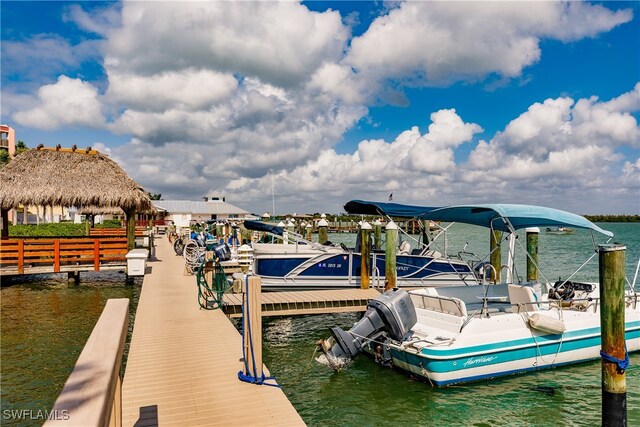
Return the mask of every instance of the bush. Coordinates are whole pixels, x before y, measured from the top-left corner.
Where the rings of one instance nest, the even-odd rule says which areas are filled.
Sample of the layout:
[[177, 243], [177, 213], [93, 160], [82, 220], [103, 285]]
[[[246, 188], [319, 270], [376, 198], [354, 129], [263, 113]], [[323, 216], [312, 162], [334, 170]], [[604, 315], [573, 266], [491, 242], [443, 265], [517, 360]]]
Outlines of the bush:
[[36, 225], [34, 224], [20, 225], [13, 225], [9, 224], [9, 228], [8, 232], [10, 237], [82, 237], [86, 236], [86, 225], [83, 223], [79, 224], [71, 223], [52, 223]]
[[104, 220], [102, 224], [95, 224], [95, 228], [121, 228], [122, 226], [122, 221], [118, 219], [107, 219], [109, 220]]

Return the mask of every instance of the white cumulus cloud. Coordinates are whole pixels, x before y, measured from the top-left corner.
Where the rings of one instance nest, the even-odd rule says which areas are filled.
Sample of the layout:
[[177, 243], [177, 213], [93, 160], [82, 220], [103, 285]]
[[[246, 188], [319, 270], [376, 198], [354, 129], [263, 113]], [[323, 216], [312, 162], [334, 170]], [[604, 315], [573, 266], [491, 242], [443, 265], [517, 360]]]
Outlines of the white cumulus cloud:
[[104, 126], [104, 119], [97, 89], [90, 84], [79, 79], [74, 79], [61, 75], [55, 84], [42, 86], [38, 91], [39, 105], [27, 110], [17, 112], [14, 116], [15, 121], [22, 125], [42, 129], [56, 129], [66, 125], [100, 128]]

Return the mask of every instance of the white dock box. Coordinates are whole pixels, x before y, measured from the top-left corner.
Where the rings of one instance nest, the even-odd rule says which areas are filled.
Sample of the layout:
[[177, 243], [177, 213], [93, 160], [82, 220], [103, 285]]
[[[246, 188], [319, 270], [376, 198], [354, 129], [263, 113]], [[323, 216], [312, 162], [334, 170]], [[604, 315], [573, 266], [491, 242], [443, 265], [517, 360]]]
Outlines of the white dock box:
[[146, 260], [149, 252], [145, 249], [133, 249], [126, 254], [127, 262], [127, 276], [144, 276], [146, 268]]

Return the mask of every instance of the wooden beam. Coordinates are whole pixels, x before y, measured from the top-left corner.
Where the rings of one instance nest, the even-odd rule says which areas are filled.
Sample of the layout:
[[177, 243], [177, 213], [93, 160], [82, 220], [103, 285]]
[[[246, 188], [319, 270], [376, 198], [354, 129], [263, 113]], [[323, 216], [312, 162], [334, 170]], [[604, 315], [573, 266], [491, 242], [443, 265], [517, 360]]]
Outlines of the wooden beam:
[[128, 250], [133, 250], [135, 247], [135, 229], [136, 231], [135, 222], [135, 211], [129, 210], [125, 212], [126, 216], [127, 230]]
[[100, 240], [98, 239], [94, 239], [93, 248], [94, 266], [94, 270], [99, 272], [100, 268]]
[[54, 239], [54, 253], [53, 257], [54, 263], [54, 272], [59, 272], [60, 270], [60, 239], [56, 239], [55, 241]]
[[59, 416], [45, 422], [44, 426], [106, 426], [110, 425], [121, 426], [121, 381], [120, 374], [123, 350], [128, 328], [129, 317], [128, 313], [129, 299], [109, 299], [78, 359], [75, 366], [55, 404], [51, 412]]
[[8, 210], [2, 209], [1, 212], [1, 223], [2, 221], [1, 240], [5, 240], [9, 238], [8, 228], [9, 230], [8, 214]]

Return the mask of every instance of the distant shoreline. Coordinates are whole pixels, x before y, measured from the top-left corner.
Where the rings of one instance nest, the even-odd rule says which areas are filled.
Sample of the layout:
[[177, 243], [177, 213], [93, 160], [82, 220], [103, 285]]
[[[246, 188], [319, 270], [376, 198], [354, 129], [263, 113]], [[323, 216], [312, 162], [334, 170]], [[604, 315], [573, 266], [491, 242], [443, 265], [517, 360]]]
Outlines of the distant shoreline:
[[640, 222], [640, 215], [582, 215], [587, 219], [593, 222]]

